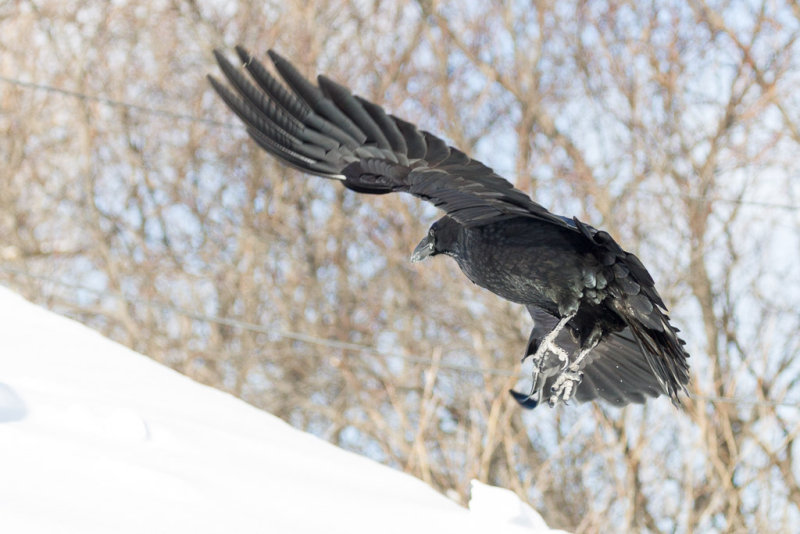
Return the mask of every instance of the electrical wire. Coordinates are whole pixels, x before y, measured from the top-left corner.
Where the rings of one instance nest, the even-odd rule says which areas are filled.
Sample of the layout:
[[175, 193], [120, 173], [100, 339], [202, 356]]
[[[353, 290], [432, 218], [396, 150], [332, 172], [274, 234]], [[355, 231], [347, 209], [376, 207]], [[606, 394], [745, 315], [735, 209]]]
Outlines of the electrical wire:
[[[130, 302], [171, 311], [195, 320], [238, 328], [243, 330], [279, 336], [287, 339], [339, 349], [397, 358], [412, 363], [434, 365], [434, 359], [410, 356], [406, 354], [382, 350], [362, 344], [322, 338], [305, 333], [274, 329], [236, 319], [204, 314], [167, 303], [134, 297], [127, 297], [121, 294], [102, 290], [98, 290], [26, 272], [1, 265], [0, 270], [9, 274], [23, 276], [58, 285], [66, 288], [110, 296]], [[24, 88], [39, 90], [87, 101], [92, 101], [114, 107], [122, 107], [153, 115], [231, 129], [239, 128], [234, 124], [170, 111], [60, 88], [45, 84], [24, 81], [0, 75], [0, 81]], [[655, 196], [677, 196], [690, 199], [796, 211], [800, 210], [800, 206], [788, 204], [697, 196], [688, 194], [643, 190], [639, 192]], [[800, 407], [800, 403], [791, 402], [732, 398], [707, 395], [689, 394], [690, 398], [716, 403], [741, 404], [759, 406], [781, 406]], [[513, 377], [519, 374], [511, 370], [498, 368], [484, 368], [436, 361], [437, 366], [443, 369], [488, 375]]]
[[193, 122], [232, 129], [239, 128], [234, 124], [206, 118], [197, 117], [192, 115], [172, 112], [167, 110], [148, 107], [143, 105], [131, 103], [100, 96], [90, 95], [77, 91], [60, 88], [45, 84], [24, 81], [0, 75], [0, 81], [1, 81], [24, 88], [40, 90], [58, 94], [86, 101], [92, 101], [113, 107], [120, 107], [134, 110], [153, 115]]
[[[77, 91], [64, 89], [45, 84], [24, 81], [4, 76], [0, 76], [1, 81], [23, 88], [41, 90], [83, 100], [96, 102], [115, 107], [122, 107], [153, 115], [193, 122], [231, 129], [238, 129], [239, 125], [165, 110], [94, 95], [90, 95]], [[657, 191], [640, 188], [636, 192], [657, 197], [676, 197], [709, 202], [717, 202], [747, 206], [794, 211], [800, 210], [800, 205], [760, 201], [701, 196], [686, 193]]]
[[[119, 299], [127, 302], [170, 311], [198, 321], [234, 327], [242, 330], [279, 336], [288, 339], [343, 350], [347, 350], [387, 357], [397, 358], [412, 363], [426, 365], [448, 370], [485, 375], [511, 377], [520, 375], [511, 369], [473, 366], [443, 362], [432, 358], [417, 357], [391, 351], [387, 351], [361, 344], [319, 337], [305, 333], [269, 328], [258, 324], [220, 316], [204, 314], [168, 303], [137, 297], [129, 297], [117, 292], [91, 288], [42, 275], [35, 274], [4, 265], [0, 265], [0, 272], [24, 277], [56, 285], [76, 291], [81, 291]], [[691, 393], [687, 396], [693, 399], [708, 402], [740, 405], [800, 408], [800, 402], [735, 398]]]

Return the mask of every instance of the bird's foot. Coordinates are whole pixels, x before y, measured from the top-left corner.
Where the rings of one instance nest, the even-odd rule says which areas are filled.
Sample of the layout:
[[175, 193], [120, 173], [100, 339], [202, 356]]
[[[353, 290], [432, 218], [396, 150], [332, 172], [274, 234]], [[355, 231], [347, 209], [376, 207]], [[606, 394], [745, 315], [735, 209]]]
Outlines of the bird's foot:
[[522, 361], [524, 362], [529, 357], [532, 359], [533, 365], [531, 392], [526, 394], [513, 390], [509, 390], [512, 396], [523, 408], [532, 409], [536, 407], [542, 402], [545, 397], [543, 393], [545, 377], [542, 376], [545, 359], [545, 355], [548, 351], [557, 356], [558, 360], [563, 362], [562, 374], [569, 364], [569, 354], [552, 340], [544, 340], [547, 341], [540, 344], [535, 354], [530, 354], [525, 356]]
[[564, 349], [557, 345], [553, 341], [547, 349], [558, 357], [560, 361], [564, 362], [564, 367], [566, 367], [569, 362], [569, 355]]
[[533, 349], [534, 353], [528, 352], [522, 357], [522, 363], [530, 356], [533, 360], [534, 364], [538, 366], [543, 359], [546, 352], [549, 351], [558, 356], [559, 359], [568, 363], [569, 357], [566, 351], [556, 344], [556, 339], [558, 335], [564, 328], [568, 322], [574, 317], [575, 312], [562, 318], [552, 330], [542, 338], [537, 340], [533, 338], [529, 341], [528, 350]]
[[537, 365], [548, 351], [557, 356], [559, 360], [564, 362], [565, 369], [569, 361], [569, 354], [561, 347], [555, 343], [555, 340], [550, 340], [546, 339], [535, 345], [536, 350], [535, 353], [528, 353], [522, 357], [521, 362], [524, 363], [528, 358], [532, 358], [533, 363]]
[[571, 366], [560, 374], [551, 388], [551, 395], [549, 399], [550, 406], [553, 407], [560, 402], [565, 402], [569, 400], [577, 389], [578, 385], [582, 379], [583, 373], [573, 366]]
[[529, 356], [533, 362], [532, 383], [531, 390], [528, 395], [512, 390], [510, 392], [515, 400], [523, 407], [531, 409], [539, 405], [544, 399], [544, 384], [546, 377], [552, 374], [550, 368], [545, 369], [545, 356], [548, 351], [555, 355], [562, 362], [565, 369], [569, 363], [569, 354], [555, 342], [560, 331], [565, 327], [567, 323], [575, 315], [574, 313], [561, 318], [556, 327], [540, 340], [533, 338], [529, 341], [529, 349], [534, 348], [536, 352], [526, 354], [522, 359], [523, 363]]

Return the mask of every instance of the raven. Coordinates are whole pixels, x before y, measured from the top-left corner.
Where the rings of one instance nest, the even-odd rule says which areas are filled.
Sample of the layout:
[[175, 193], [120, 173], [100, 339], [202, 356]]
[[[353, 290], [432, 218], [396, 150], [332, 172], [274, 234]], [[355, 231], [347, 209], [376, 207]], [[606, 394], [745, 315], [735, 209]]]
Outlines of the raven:
[[412, 263], [440, 253], [454, 258], [465, 275], [476, 284], [508, 300], [525, 305], [535, 323], [522, 359], [532, 358], [534, 382], [530, 393], [510, 392], [523, 407], [533, 408], [545, 401], [552, 406], [573, 398], [581, 402], [599, 398], [618, 406], [645, 402], [645, 396], [669, 395], [676, 407], [689, 379], [688, 355], [647, 270], [636, 256], [622, 249], [608, 233], [577, 220], [553, 214], [485, 166], [432, 134], [386, 112], [379, 106], [353, 94], [345, 87], [320, 74], [317, 86], [306, 80], [291, 63], [270, 49], [268, 53], [283, 85], [259, 62], [240, 46], [235, 48], [250, 79], [215, 49], [215, 57], [231, 88], [209, 75], [208, 80], [222, 99], [243, 121], [254, 142], [281, 161], [308, 174], [341, 181], [344, 186], [358, 193], [381, 194], [404, 191], [431, 203], [447, 213], [432, 225], [411, 256]]

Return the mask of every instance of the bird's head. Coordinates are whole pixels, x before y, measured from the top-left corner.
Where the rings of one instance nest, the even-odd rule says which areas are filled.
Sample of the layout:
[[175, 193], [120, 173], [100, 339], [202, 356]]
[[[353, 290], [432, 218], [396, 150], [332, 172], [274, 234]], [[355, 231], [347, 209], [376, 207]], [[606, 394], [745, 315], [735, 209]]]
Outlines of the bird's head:
[[430, 256], [434, 256], [438, 254], [447, 254], [452, 256], [456, 256], [460, 224], [449, 217], [445, 216], [433, 224], [426, 235], [415, 248], [411, 256], [411, 262], [418, 262], [423, 260]]

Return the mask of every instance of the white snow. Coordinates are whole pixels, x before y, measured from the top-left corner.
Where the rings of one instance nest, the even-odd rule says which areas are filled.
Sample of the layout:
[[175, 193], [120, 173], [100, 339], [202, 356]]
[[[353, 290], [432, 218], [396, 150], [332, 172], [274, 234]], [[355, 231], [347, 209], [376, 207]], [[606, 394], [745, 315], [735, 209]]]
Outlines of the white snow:
[[278, 533], [484, 533], [551, 533], [540, 516], [509, 491], [474, 482], [468, 511], [416, 479], [292, 428], [280, 420], [229, 395], [197, 383], [107, 339], [80, 324], [37, 307], [0, 286], [0, 533], [228, 533], [251, 532]]

